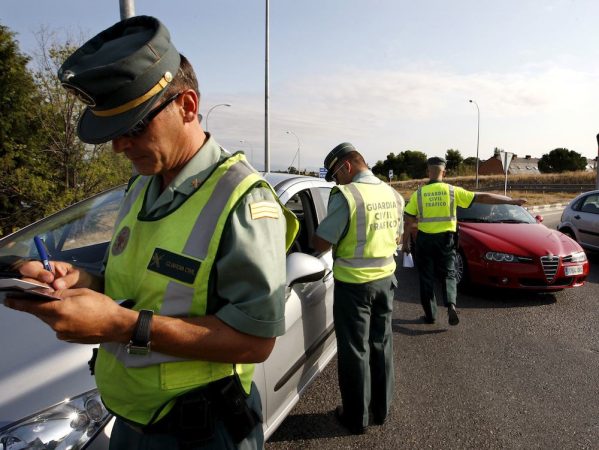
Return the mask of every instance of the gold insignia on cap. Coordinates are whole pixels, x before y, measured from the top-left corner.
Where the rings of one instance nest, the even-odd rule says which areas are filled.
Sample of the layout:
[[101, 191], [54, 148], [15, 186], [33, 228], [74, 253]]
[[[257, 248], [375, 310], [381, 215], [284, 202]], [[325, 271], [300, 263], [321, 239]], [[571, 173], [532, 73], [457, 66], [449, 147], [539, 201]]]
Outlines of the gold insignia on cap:
[[251, 218], [253, 220], [264, 218], [268, 218], [279, 219], [279, 207], [277, 203], [269, 201], [263, 201], [261, 202], [257, 202], [249, 205], [250, 208]]
[[169, 71], [167, 71], [164, 75], [164, 79], [169, 83], [173, 80], [173, 76], [171, 72]]

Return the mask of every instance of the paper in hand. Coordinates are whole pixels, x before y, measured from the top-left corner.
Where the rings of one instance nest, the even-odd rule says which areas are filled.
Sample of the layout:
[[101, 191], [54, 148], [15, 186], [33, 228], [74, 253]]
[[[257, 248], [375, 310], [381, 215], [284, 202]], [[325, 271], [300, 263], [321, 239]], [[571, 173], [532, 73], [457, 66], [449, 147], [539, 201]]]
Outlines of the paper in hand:
[[43, 284], [14, 278], [0, 278], [0, 294], [3, 300], [6, 297], [31, 299], [44, 300], [58, 300], [59, 298], [53, 295], [54, 290]]

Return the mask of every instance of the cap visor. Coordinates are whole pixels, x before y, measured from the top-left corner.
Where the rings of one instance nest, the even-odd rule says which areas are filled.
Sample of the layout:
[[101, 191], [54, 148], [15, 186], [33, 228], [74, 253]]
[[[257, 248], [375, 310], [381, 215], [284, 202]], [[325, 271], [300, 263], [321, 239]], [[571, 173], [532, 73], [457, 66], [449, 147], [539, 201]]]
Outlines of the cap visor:
[[163, 90], [145, 102], [135, 108], [121, 114], [105, 117], [96, 115], [87, 107], [79, 120], [77, 131], [79, 137], [83, 142], [91, 144], [99, 144], [107, 142], [120, 136], [125, 133], [147, 115], [152, 109], [160, 98], [164, 95], [165, 89]]

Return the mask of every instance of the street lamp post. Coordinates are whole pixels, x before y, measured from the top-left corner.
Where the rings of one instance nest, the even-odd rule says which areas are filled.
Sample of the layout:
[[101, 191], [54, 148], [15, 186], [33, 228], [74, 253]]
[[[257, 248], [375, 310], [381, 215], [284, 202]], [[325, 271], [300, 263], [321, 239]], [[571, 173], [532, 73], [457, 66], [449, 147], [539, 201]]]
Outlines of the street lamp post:
[[209, 109], [206, 115], [205, 120], [206, 126], [205, 130], [208, 131], [208, 119], [211, 112], [216, 108], [220, 106], [223, 106], [230, 107], [231, 105], [227, 103], [223, 103], [215, 105]]
[[[298, 165], [297, 170], [298, 168], [298, 173], [301, 174], [300, 165], [300, 141], [297, 135], [292, 131], [288, 130], [287, 132], [286, 130], [286, 134], [290, 134], [294, 135], [297, 140], [297, 145], [298, 145], [296, 153], [298, 160]], [[292, 162], [292, 165], [295, 159], [295, 155], [294, 158]]]
[[479, 183], [479, 147], [480, 125], [480, 110], [478, 105], [476, 101], [475, 101], [471, 99], [468, 101], [476, 106], [477, 110], [477, 136], [476, 159], [476, 179], [475, 183], [476, 189], [478, 189]]
[[243, 140], [238, 141], [243, 144], [244, 143], [245, 143], [249, 144], [251, 151], [250, 162], [253, 166], [253, 146], [250, 141]]

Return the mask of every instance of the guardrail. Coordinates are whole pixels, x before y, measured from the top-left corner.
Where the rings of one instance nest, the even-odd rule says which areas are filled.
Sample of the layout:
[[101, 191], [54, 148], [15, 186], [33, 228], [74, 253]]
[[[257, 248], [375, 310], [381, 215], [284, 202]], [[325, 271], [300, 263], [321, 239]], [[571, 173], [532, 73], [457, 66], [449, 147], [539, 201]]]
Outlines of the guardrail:
[[[535, 184], [513, 183], [508, 183], [507, 188], [508, 191], [525, 191], [558, 192], [584, 192], [594, 190], [596, 185], [592, 184]], [[494, 185], [480, 186], [478, 190], [481, 191], [492, 191], [503, 190], [505, 186], [504, 184], [496, 184]]]

